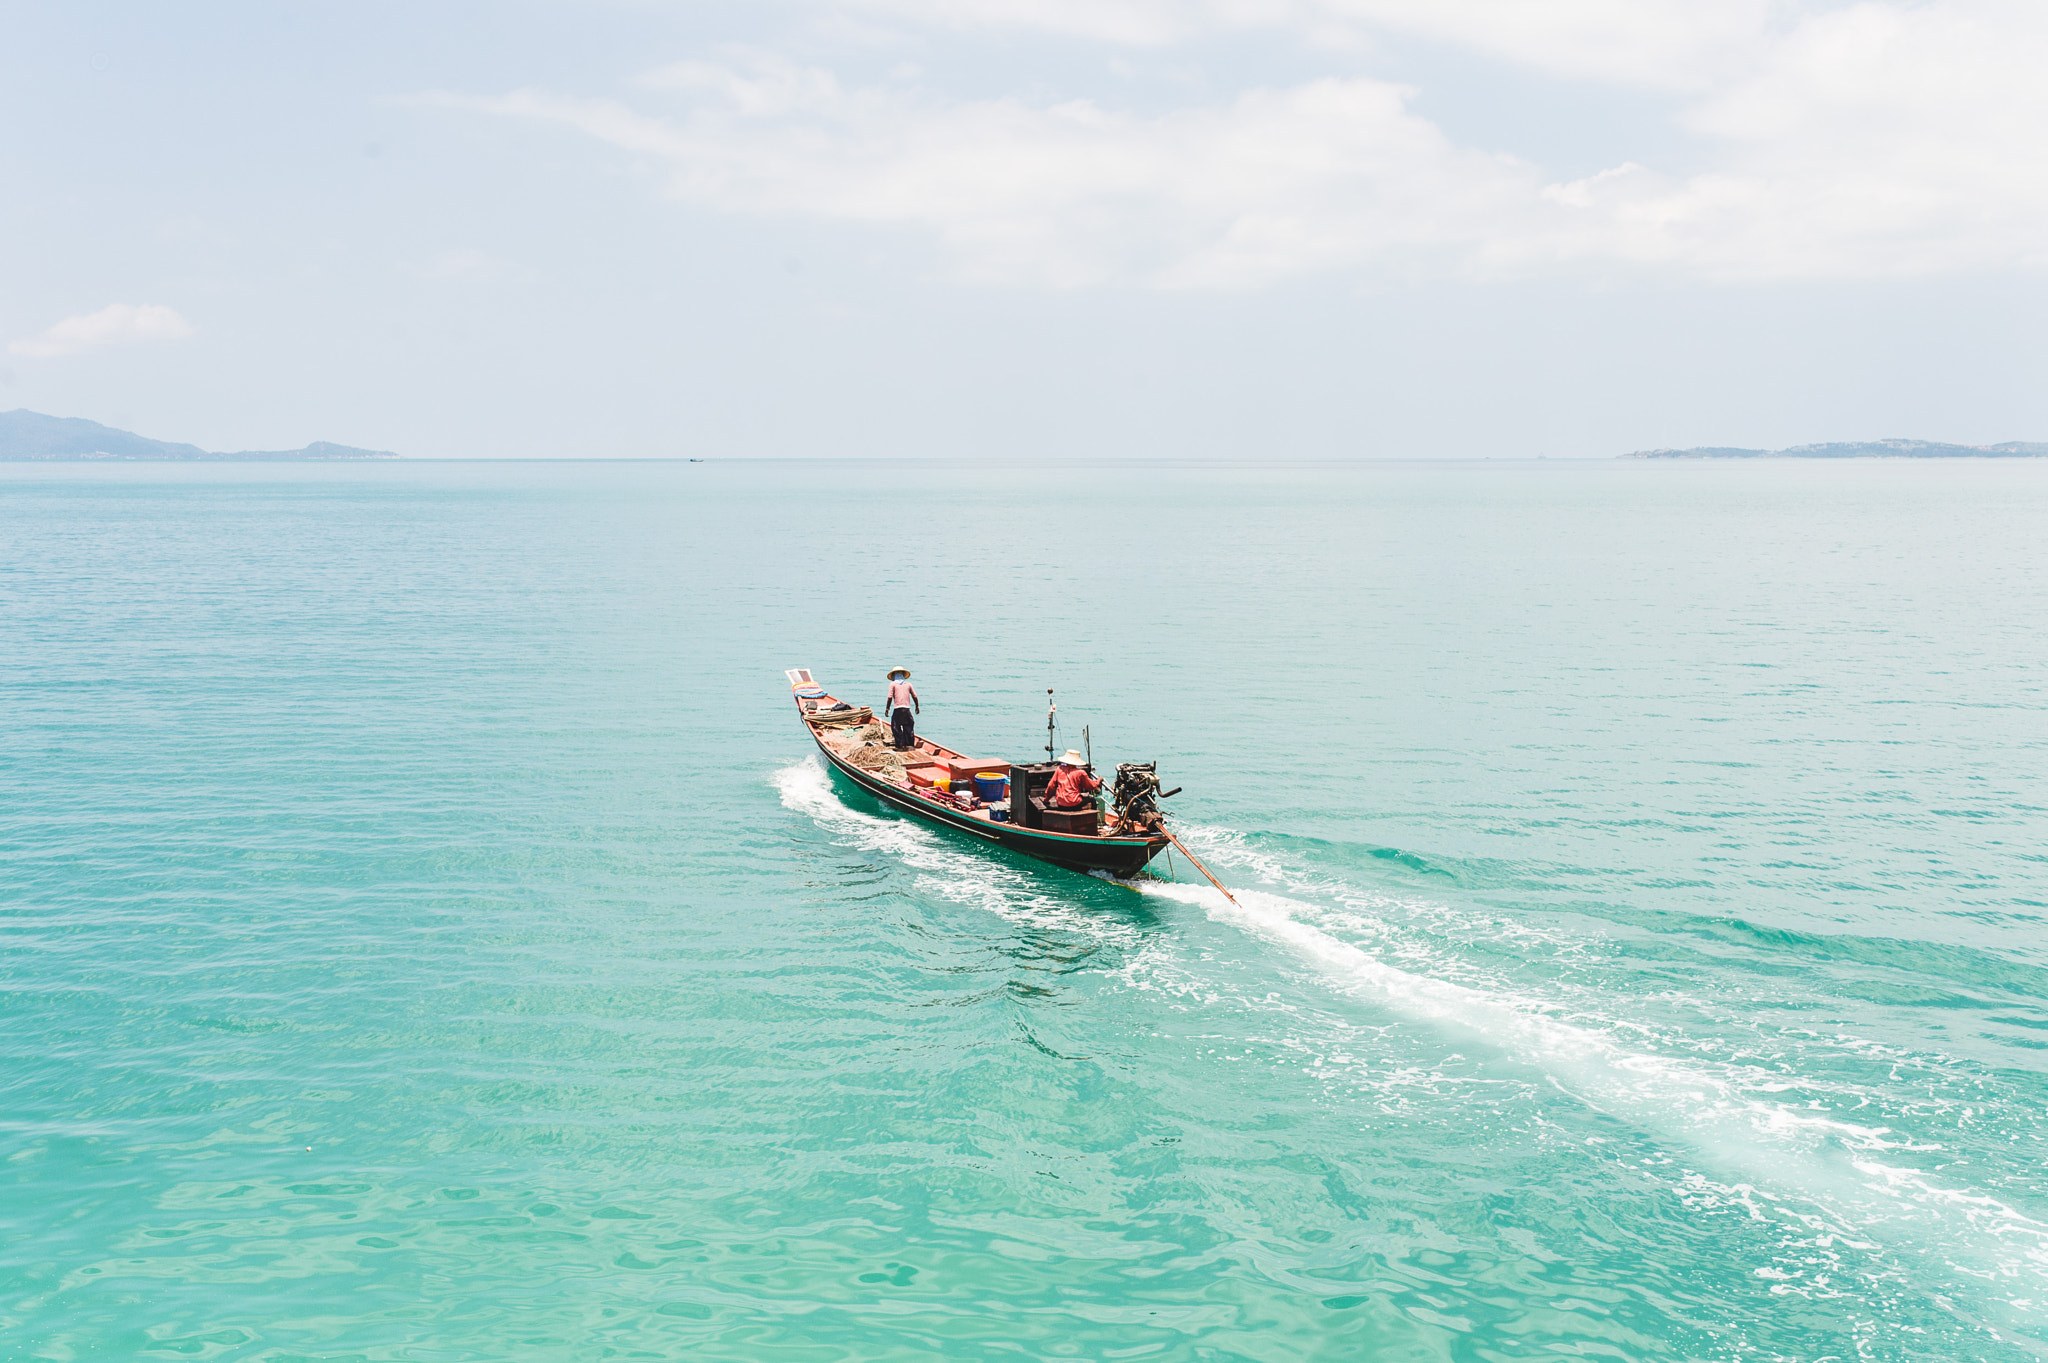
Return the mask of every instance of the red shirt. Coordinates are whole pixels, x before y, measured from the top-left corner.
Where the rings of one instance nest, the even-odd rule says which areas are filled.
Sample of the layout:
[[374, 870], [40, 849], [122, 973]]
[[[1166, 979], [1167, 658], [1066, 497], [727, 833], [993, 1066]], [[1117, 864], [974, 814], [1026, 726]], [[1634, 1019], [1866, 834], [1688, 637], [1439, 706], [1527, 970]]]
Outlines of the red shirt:
[[1086, 803], [1086, 797], [1099, 790], [1103, 784], [1081, 767], [1061, 765], [1055, 772], [1047, 789], [1047, 798], [1055, 807], [1068, 808], [1078, 807]]

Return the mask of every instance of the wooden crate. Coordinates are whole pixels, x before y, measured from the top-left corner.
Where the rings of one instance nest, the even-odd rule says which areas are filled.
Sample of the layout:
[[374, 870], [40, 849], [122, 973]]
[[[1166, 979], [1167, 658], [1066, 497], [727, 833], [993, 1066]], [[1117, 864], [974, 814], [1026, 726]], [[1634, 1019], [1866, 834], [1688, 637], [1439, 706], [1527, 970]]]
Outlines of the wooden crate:
[[1046, 807], [1040, 814], [1043, 830], [1050, 832], [1094, 836], [1099, 834], [1100, 812], [1092, 807], [1079, 810], [1069, 812]]
[[971, 788], [974, 775], [984, 772], [1007, 776], [1009, 767], [1008, 762], [983, 759], [961, 758], [943, 758], [938, 760], [940, 765], [949, 771], [957, 788]]

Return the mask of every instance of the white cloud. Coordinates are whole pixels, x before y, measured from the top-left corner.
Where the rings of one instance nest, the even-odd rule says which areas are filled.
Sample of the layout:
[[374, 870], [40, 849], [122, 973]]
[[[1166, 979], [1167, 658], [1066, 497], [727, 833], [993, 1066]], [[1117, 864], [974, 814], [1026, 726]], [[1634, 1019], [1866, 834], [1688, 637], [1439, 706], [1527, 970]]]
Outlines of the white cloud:
[[2048, 90], [2038, 76], [2048, 63], [2048, 8], [2000, 0], [1917, 5], [1862, 3], [1815, 16], [1756, 52], [1749, 69], [1691, 106], [1680, 121], [1721, 150], [1714, 168], [1678, 183], [1658, 183], [1646, 173], [1577, 186], [1586, 215], [1609, 222], [1606, 247], [1620, 258], [1675, 263], [1719, 277], [1897, 276], [1979, 268], [2040, 268], [2048, 263], [2041, 223], [2048, 218]]
[[14, 342], [8, 348], [11, 354], [40, 359], [72, 355], [101, 346], [183, 338], [192, 334], [192, 327], [173, 310], [165, 306], [114, 304], [98, 311], [60, 321], [39, 336]]
[[[848, 87], [830, 73], [764, 57], [727, 65], [683, 63], [647, 82], [683, 91], [689, 110], [675, 119], [653, 118], [618, 103], [523, 90], [500, 98], [439, 101], [565, 125], [665, 165], [675, 195], [722, 211], [812, 216], [930, 233], [965, 278], [1072, 286], [1112, 282], [1158, 287], [1243, 287], [1347, 268], [1489, 275], [1586, 266], [1655, 267], [1721, 280], [1897, 276], [1950, 270], [2048, 265], [2039, 225], [2048, 215], [2048, 85], [2048, 8], [2006, 0], [1849, 4], [1775, 30], [1761, 4], [1716, 7], [1665, 0], [1572, 0], [1542, 7], [1504, 0], [1319, 0], [1319, 8], [1468, 33], [1560, 70], [1611, 71], [1635, 54], [1673, 85], [1704, 82], [1680, 120], [1708, 149], [1706, 168], [1682, 177], [1631, 163], [1563, 184], [1522, 160], [1459, 145], [1410, 108], [1411, 90], [1365, 76], [1246, 91], [1223, 103], [1144, 116], [1080, 101], [1038, 106], [1014, 99], [949, 100], [896, 85]], [[1190, 10], [1137, 0], [1104, 0], [1120, 31], [1168, 33]], [[1221, 23], [1259, 20], [1281, 1], [1192, 9]], [[994, 21], [1028, 8], [1005, 0], [968, 0], [964, 10]], [[1050, 0], [1029, 11], [1083, 27], [1082, 9]], [[926, 0], [868, 0], [906, 10]]]
[[943, 243], [966, 277], [1070, 286], [1124, 280], [1160, 286], [1233, 286], [1405, 252], [1444, 258], [1478, 246], [1478, 224], [1536, 198], [1541, 182], [1533, 169], [1507, 158], [1458, 149], [1433, 124], [1408, 112], [1402, 88], [1366, 79], [1318, 81], [1289, 90], [1248, 92], [1226, 106], [1142, 118], [1080, 101], [1039, 108], [1009, 99], [946, 104], [891, 89], [845, 89], [828, 73], [769, 63], [748, 72], [700, 65], [671, 69], [667, 78], [707, 98], [679, 124], [646, 117], [615, 103], [522, 91], [494, 100], [449, 101], [492, 112], [565, 123], [603, 141], [669, 162], [677, 195], [731, 212], [804, 214], [929, 231]]
[[1302, 7], [1293, 0], [843, 0], [829, 8], [861, 10], [956, 29], [987, 27], [1032, 29], [1115, 43], [1152, 46], [1190, 39], [1215, 31], [1281, 25], [1297, 20]]
[[1025, 28], [1131, 45], [1154, 46], [1255, 29], [1287, 30], [1313, 43], [1358, 45], [1387, 33], [1405, 34], [1484, 52], [1494, 58], [1569, 77], [1684, 89], [1702, 88], [1714, 72], [1729, 69], [1761, 37], [1798, 14], [1802, 0], [836, 0], [832, 9], [851, 8], [949, 28]]

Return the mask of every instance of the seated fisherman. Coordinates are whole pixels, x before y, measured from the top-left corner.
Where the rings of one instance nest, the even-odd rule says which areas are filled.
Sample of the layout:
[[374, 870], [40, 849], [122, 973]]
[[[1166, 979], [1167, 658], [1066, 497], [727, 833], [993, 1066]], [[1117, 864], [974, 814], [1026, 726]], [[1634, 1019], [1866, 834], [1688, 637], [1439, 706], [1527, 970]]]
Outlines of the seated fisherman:
[[1083, 756], [1078, 750], [1069, 749], [1060, 759], [1046, 789], [1046, 801], [1053, 809], [1074, 810], [1093, 806], [1093, 794], [1101, 789], [1102, 783], [1085, 769]]

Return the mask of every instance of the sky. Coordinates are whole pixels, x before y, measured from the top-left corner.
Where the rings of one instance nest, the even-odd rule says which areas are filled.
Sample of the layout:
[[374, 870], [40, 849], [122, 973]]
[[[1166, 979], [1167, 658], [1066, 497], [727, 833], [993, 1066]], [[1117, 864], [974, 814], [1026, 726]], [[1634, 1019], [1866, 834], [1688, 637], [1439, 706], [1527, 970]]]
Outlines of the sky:
[[430, 458], [775, 457], [1328, 459], [1606, 457], [1641, 448], [1911, 437], [1981, 443], [2048, 435], [2048, 5], [2033, 0], [769, 0], [763, 3], [127, 4], [0, 3], [0, 402], [218, 449], [279, 449], [322, 439]]

